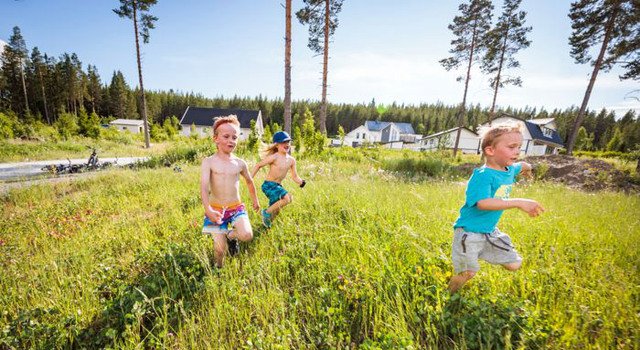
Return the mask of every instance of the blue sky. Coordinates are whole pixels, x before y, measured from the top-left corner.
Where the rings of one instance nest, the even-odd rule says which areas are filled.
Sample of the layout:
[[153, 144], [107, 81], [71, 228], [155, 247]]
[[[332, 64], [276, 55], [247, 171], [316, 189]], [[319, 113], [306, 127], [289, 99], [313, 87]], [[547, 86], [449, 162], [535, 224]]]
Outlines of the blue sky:
[[[151, 12], [159, 18], [148, 44], [143, 46], [143, 68], [145, 89], [192, 91], [209, 96], [251, 96], [284, 97], [284, 1], [258, 0], [215, 1], [209, 0], [174, 1], [160, 0]], [[405, 0], [396, 2], [373, 0], [345, 0], [339, 19], [340, 24], [330, 45], [329, 82], [329, 101], [336, 103], [369, 103], [373, 97], [379, 103], [435, 103], [456, 104], [462, 101], [463, 84], [455, 81], [463, 72], [447, 72], [437, 61], [449, 56], [450, 42], [454, 37], [446, 27], [457, 13], [458, 1]], [[41, 51], [57, 57], [64, 52], [76, 52], [84, 65], [96, 65], [103, 81], [108, 83], [114, 70], [121, 70], [132, 87], [138, 85], [132, 23], [115, 15], [111, 10], [119, 5], [118, 0], [3, 0], [0, 4], [0, 39], [7, 41], [15, 25], [20, 27], [28, 47], [38, 46]], [[500, 90], [497, 102], [499, 106], [563, 108], [581, 104], [591, 70], [591, 66], [575, 64], [569, 53], [568, 37], [571, 33], [571, 23], [567, 16], [571, 1], [541, 0], [524, 0], [521, 7], [528, 12], [527, 23], [534, 28], [529, 35], [531, 46], [517, 54], [522, 67], [510, 73], [522, 76], [523, 87], [508, 87]], [[292, 47], [292, 99], [320, 100], [322, 59], [307, 48], [307, 28], [298, 23], [294, 15]], [[619, 81], [620, 69], [615, 69], [608, 73], [599, 73], [589, 104], [590, 109], [615, 109], [619, 116], [630, 108], [640, 111], [640, 102], [629, 97], [638, 87], [637, 82]], [[467, 101], [489, 107], [493, 92], [488, 86], [488, 78], [475, 69], [473, 73]], [[494, 1], [497, 10], [493, 20], [498, 18], [502, 1]], [[302, 6], [302, 1], [293, 0], [294, 12]]]

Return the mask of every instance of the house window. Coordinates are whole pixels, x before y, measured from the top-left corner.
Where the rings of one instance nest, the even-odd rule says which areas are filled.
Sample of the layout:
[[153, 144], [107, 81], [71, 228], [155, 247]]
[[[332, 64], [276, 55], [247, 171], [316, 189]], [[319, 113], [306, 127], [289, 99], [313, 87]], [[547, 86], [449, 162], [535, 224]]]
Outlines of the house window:
[[359, 139], [359, 133], [356, 134], [356, 139]]
[[364, 132], [362, 135], [363, 140], [364, 139], [366, 138], [366, 134]]
[[546, 136], [551, 138], [553, 135], [553, 130], [545, 127], [542, 127], [543, 134]]
[[128, 127], [124, 126], [122, 127], [123, 131], [127, 130], [127, 128]]

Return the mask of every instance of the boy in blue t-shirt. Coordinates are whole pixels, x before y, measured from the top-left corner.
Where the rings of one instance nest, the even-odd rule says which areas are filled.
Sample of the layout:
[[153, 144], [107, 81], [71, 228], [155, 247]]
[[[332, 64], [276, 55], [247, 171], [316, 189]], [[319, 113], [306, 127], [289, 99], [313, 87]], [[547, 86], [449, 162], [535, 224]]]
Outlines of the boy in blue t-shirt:
[[531, 177], [531, 165], [525, 162], [517, 162], [523, 140], [522, 124], [517, 124], [496, 124], [480, 131], [482, 140], [481, 147], [486, 160], [484, 166], [474, 170], [467, 186], [465, 203], [460, 210], [460, 215], [454, 224], [454, 238], [452, 246], [452, 259], [454, 267], [454, 275], [450, 280], [448, 288], [452, 293], [456, 292], [479, 271], [478, 258], [493, 264], [500, 264], [509, 271], [520, 269], [522, 258], [512, 246], [509, 236], [499, 231], [496, 226], [504, 209], [518, 208], [534, 218], [546, 210], [536, 201], [527, 199], [508, 199], [515, 179], [519, 173]]

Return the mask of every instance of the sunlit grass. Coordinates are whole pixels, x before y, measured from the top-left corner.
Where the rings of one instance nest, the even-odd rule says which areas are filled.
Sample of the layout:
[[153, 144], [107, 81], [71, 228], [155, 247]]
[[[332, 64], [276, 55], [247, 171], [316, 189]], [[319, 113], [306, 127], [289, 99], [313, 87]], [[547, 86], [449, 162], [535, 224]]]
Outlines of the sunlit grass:
[[[199, 166], [185, 166], [180, 173], [167, 168], [134, 171], [112, 170], [88, 179], [14, 190], [4, 198], [0, 221], [0, 328], [21, 332], [0, 333], [0, 347], [68, 347], [70, 343], [94, 347], [134, 348], [138, 346], [190, 348], [351, 348], [457, 348], [634, 348], [640, 340], [639, 285], [640, 198], [616, 193], [589, 194], [547, 184], [516, 185], [513, 195], [536, 199], [549, 211], [534, 219], [514, 210], [505, 213], [498, 227], [510, 235], [525, 260], [522, 270], [510, 273], [488, 264], [459, 296], [452, 298], [444, 291], [452, 270], [450, 262], [451, 226], [465, 197], [463, 180], [409, 181], [383, 170], [372, 153], [358, 162], [301, 160], [298, 173], [309, 183], [303, 190], [288, 180], [284, 183], [295, 199], [267, 232], [259, 224], [258, 214], [250, 213], [256, 237], [220, 271], [211, 267], [212, 242], [199, 233], [203, 212], [199, 200]], [[241, 185], [243, 199], [250, 201], [245, 186]], [[258, 193], [264, 206], [267, 198]]]

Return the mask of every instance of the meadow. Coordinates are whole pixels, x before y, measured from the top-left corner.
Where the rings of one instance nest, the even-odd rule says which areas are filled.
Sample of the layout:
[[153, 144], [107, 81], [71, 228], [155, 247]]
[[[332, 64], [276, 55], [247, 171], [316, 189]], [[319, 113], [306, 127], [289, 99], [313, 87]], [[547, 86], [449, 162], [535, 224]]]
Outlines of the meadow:
[[[587, 193], [541, 182], [527, 182], [514, 187], [513, 197], [536, 198], [548, 211], [537, 219], [514, 210], [505, 212], [499, 226], [510, 235], [524, 259], [523, 268], [513, 274], [485, 263], [477, 277], [457, 295], [451, 296], [445, 289], [453, 269], [450, 262], [451, 226], [464, 199], [465, 177], [450, 176], [447, 166], [426, 166], [419, 172], [389, 171], [381, 154], [364, 150], [299, 160], [299, 174], [309, 182], [303, 190], [289, 180], [284, 182], [295, 199], [268, 231], [261, 227], [258, 214], [250, 213], [255, 237], [220, 269], [212, 267], [213, 241], [200, 233], [203, 212], [199, 196], [199, 167], [197, 162], [182, 165], [182, 173], [163, 167], [134, 170], [113, 169], [89, 178], [13, 190], [3, 197], [0, 224], [0, 349], [9, 348], [127, 348], [298, 349], [352, 348], [369, 349], [527, 349], [534, 348], [599, 349], [640, 347], [640, 196], [609, 192]], [[249, 203], [246, 187], [241, 183], [242, 197]], [[260, 173], [255, 182], [260, 185], [265, 173]], [[263, 207], [267, 199], [259, 192]]]

